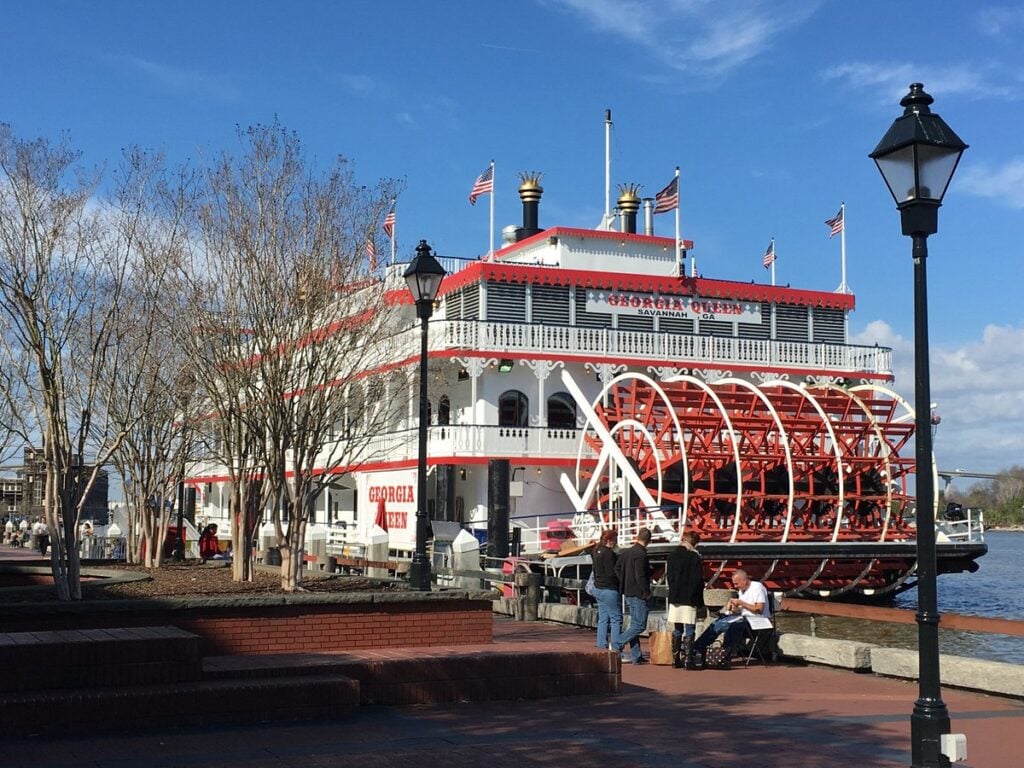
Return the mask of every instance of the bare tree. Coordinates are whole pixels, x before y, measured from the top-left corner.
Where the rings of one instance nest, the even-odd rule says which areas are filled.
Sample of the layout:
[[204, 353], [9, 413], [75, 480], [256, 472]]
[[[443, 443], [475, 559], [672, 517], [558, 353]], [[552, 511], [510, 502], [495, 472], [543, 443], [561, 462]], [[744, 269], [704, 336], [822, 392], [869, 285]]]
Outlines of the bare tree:
[[64, 600], [81, 598], [78, 544], [78, 526], [83, 504], [98, 475], [125, 435], [111, 421], [109, 406], [113, 395], [110, 373], [122, 363], [124, 324], [117, 322], [134, 240], [143, 208], [138, 195], [137, 169], [127, 165], [118, 176], [116, 196], [105, 202], [92, 197], [99, 175], [77, 168], [78, 156], [63, 143], [52, 145], [44, 139], [29, 141], [17, 139], [8, 125], [0, 125], [0, 321], [4, 348], [3, 395], [12, 412], [14, 429], [27, 444], [41, 444], [46, 468], [45, 513], [52, 541], [51, 562], [58, 596]]
[[111, 373], [115, 390], [111, 406], [112, 420], [125, 435], [119, 450], [113, 456], [113, 463], [123, 482], [128, 514], [128, 561], [160, 566], [175, 488], [193, 454], [195, 386], [183, 340], [190, 331], [184, 301], [181, 262], [189, 232], [188, 219], [194, 182], [190, 172], [183, 168], [173, 177], [164, 169], [161, 158], [133, 148], [126, 153], [127, 162], [136, 169], [137, 193], [145, 207], [133, 241], [132, 267], [124, 294], [121, 317], [126, 326], [120, 341], [129, 347], [119, 368]]
[[241, 154], [222, 157], [206, 174], [207, 183], [199, 213], [200, 246], [194, 250], [195, 316], [203, 318], [206, 333], [193, 336], [203, 390], [216, 416], [210, 452], [230, 478], [232, 531], [237, 578], [243, 578], [252, 538], [268, 508], [282, 554], [282, 588], [294, 591], [301, 577], [303, 541], [316, 501], [336, 470], [357, 465], [370, 447], [369, 432], [336, 430], [337, 423], [371, 402], [366, 397], [348, 397], [374, 369], [387, 338], [381, 326], [382, 284], [370, 276], [364, 253], [386, 205], [396, 192], [394, 182], [382, 182], [372, 189], [358, 184], [348, 163], [340, 157], [321, 174], [316, 171], [295, 135], [274, 124], [240, 131]]

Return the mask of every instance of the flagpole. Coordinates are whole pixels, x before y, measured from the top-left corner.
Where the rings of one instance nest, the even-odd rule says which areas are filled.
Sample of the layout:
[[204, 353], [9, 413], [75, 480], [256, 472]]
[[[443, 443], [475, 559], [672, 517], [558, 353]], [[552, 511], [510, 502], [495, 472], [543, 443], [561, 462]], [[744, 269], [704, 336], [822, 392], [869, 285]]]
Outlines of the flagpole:
[[845, 214], [845, 202], [841, 203], [840, 214], [842, 218], [841, 243], [841, 279], [840, 292], [845, 294], [850, 292], [847, 282], [846, 273], [846, 237]]
[[678, 199], [680, 168], [676, 165], [675, 172], [676, 191], [675, 222], [675, 249], [676, 271], [677, 276], [685, 276], [685, 265], [682, 264], [681, 256], [680, 231], [680, 208]]
[[606, 108], [605, 113], [605, 212], [602, 224], [602, 229], [608, 229], [610, 222], [611, 178], [611, 131], [612, 127], [611, 110]]
[[397, 198], [393, 198], [392, 209], [394, 216], [391, 229], [392, 229], [390, 240], [391, 240], [391, 261], [392, 267], [396, 262], [396, 248], [397, 226]]
[[771, 251], [772, 255], [771, 270], [771, 285], [774, 286], [776, 285], [776, 270], [775, 265], [776, 261], [775, 244], [774, 237], [771, 237]]
[[490, 206], [489, 241], [488, 258], [492, 258], [494, 253], [494, 232], [495, 210], [495, 189], [494, 174], [495, 162], [492, 160], [490, 164], [491, 170], [491, 183]]

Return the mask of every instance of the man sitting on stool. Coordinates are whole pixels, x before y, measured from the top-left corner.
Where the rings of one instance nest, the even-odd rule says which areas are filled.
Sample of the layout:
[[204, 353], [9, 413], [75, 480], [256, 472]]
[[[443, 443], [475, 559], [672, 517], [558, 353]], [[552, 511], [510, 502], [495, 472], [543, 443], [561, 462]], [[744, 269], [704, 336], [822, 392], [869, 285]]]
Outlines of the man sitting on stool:
[[739, 569], [733, 573], [732, 581], [738, 592], [738, 597], [729, 599], [724, 609], [724, 614], [715, 620], [701, 635], [695, 644], [695, 649], [702, 659], [705, 652], [718, 636], [724, 633], [723, 645], [729, 657], [738, 649], [742, 640], [747, 616], [760, 616], [771, 618], [768, 595], [767, 590], [761, 582], [751, 580], [745, 570]]

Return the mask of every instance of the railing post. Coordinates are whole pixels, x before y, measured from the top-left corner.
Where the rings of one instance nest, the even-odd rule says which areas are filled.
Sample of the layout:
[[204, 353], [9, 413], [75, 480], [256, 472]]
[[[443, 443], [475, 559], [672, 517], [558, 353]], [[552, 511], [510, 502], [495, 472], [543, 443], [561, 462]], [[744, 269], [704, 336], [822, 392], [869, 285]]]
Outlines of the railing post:
[[543, 575], [530, 572], [516, 572], [514, 576], [516, 589], [519, 596], [516, 612], [516, 619], [526, 621], [537, 621], [543, 579]]

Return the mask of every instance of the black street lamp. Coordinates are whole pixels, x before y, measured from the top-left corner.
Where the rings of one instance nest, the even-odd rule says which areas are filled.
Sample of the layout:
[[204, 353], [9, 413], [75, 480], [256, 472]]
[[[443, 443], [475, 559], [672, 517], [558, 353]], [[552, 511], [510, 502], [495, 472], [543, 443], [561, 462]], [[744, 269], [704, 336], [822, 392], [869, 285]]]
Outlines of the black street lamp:
[[447, 273], [431, 253], [431, 247], [422, 239], [416, 248], [416, 256], [404, 274], [415, 303], [418, 317], [421, 321], [421, 347], [419, 373], [419, 425], [418, 476], [416, 526], [416, 547], [410, 569], [409, 580], [412, 590], [429, 591], [431, 587], [431, 566], [426, 554], [427, 524], [427, 435], [429, 416], [428, 385], [428, 325], [441, 282]]
[[173, 552], [173, 559], [177, 562], [183, 562], [185, 559], [185, 547], [184, 540], [183, 521], [185, 497], [185, 484], [181, 480], [178, 485], [177, 494], [177, 536]]
[[943, 753], [942, 735], [950, 732], [949, 713], [941, 698], [939, 660], [936, 555], [932, 455], [926, 261], [927, 255], [927, 237], [937, 231], [937, 211], [966, 145], [930, 107], [934, 100], [915, 82], [900, 103], [905, 109], [904, 114], [896, 119], [870, 156], [876, 163], [901, 213], [902, 233], [911, 237], [914, 268], [915, 381], [915, 425], [917, 504], [916, 512], [918, 573], [919, 697], [915, 703], [911, 721], [912, 763], [914, 767], [950, 766], [949, 759]]

